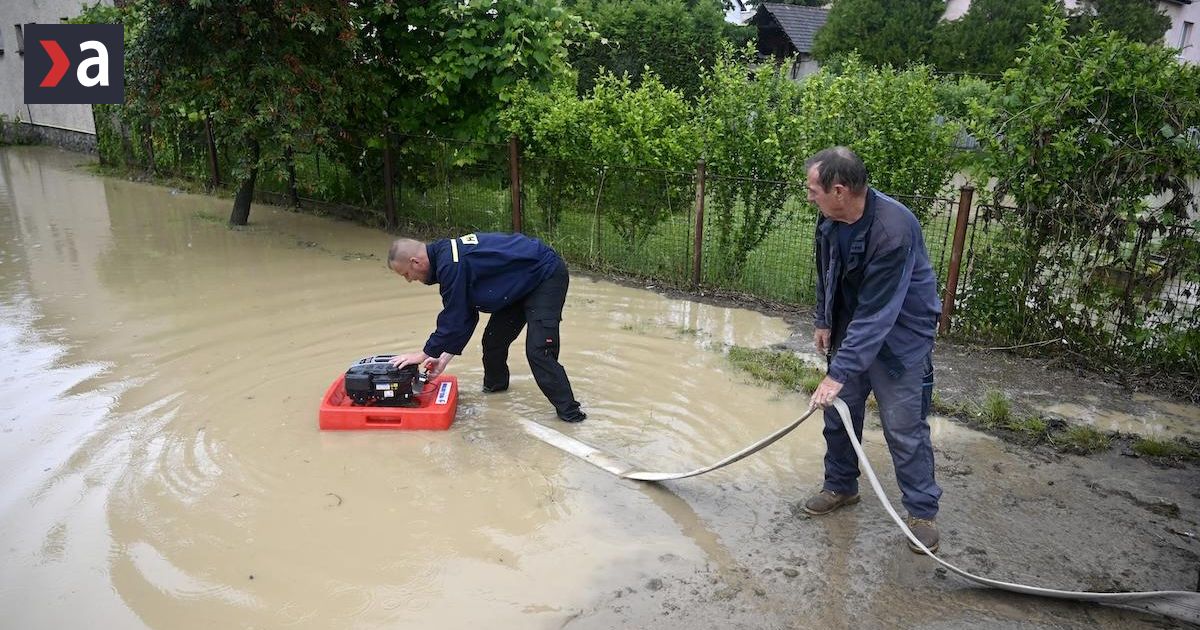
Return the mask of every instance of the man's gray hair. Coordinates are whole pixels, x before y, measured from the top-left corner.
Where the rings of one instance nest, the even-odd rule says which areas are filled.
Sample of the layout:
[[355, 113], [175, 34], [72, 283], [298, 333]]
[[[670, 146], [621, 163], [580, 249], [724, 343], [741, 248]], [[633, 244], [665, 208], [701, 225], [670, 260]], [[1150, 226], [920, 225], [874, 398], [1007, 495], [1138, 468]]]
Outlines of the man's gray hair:
[[420, 241], [406, 238], [400, 238], [393, 241], [389, 249], [387, 263], [389, 268], [394, 269], [394, 263], [398, 260], [402, 260], [406, 261], [410, 258], [417, 255], [420, 249], [426, 245]]
[[847, 187], [851, 192], [857, 194], [863, 192], [867, 185], [868, 174], [865, 164], [857, 154], [847, 147], [843, 146], [835, 146], [818, 152], [805, 162], [805, 169], [806, 173], [815, 166], [817, 170], [817, 178], [823, 190], [827, 192], [837, 183]]

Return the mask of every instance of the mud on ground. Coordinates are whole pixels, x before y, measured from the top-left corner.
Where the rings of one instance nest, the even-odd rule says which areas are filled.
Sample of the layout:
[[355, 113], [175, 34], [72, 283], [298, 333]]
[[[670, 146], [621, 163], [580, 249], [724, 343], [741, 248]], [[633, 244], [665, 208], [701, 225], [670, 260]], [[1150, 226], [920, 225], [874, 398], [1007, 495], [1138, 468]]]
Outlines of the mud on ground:
[[[873, 496], [865, 495], [862, 503], [824, 517], [808, 517], [799, 506], [820, 485], [820, 479], [797, 478], [791, 488], [683, 481], [664, 483], [656, 491], [665, 503], [686, 502], [734, 556], [698, 574], [669, 556], [659, 558], [663, 570], [611, 593], [589, 610], [580, 610], [564, 628], [652, 627], [661, 628], [1183, 628], [1190, 624], [1127, 609], [1022, 596], [981, 588], [906, 550], [901, 535]], [[1200, 466], [1187, 462], [1169, 465], [1133, 456], [1122, 447], [1087, 456], [1064, 454], [1047, 447], [1030, 448], [967, 428], [960, 419], [934, 418], [938, 482], [943, 486], [941, 557], [967, 571], [997, 579], [1059, 589], [1101, 591], [1200, 590]], [[940, 343], [935, 356], [939, 392], [957, 399], [981, 399], [987, 391], [1001, 389], [1013, 400], [1016, 413], [1066, 403], [1065, 408], [1109, 409], [1118, 414], [1139, 414], [1148, 398], [1117, 384], [1027, 359]], [[880, 432], [873, 430], [869, 411], [867, 453], [897, 506], [898, 492]], [[811, 326], [798, 311], [774, 311], [792, 323], [793, 335], [783, 347], [802, 353], [811, 353]], [[770, 305], [744, 304], [768, 312]]]

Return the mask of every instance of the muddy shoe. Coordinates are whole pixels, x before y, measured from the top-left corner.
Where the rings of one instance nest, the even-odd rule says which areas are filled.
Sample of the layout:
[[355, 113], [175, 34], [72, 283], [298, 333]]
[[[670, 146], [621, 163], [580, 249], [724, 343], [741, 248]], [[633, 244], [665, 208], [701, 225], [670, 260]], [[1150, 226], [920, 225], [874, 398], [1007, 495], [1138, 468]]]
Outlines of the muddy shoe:
[[588, 415], [578, 408], [569, 412], [558, 414], [558, 418], [563, 421], [570, 423], [576, 423], [585, 420]]
[[485, 384], [482, 388], [482, 392], [487, 393], [496, 393], [506, 391], [510, 385], [507, 382], [502, 384], [494, 385], [489, 385]]
[[850, 495], [837, 493], [823, 489], [817, 494], [810, 498], [804, 505], [804, 511], [811, 515], [825, 515], [843, 506], [855, 504], [860, 501], [860, 495], [856, 494]]
[[[933, 519], [923, 519], [910, 516], [906, 520], [906, 524], [915, 537], [933, 553], [938, 552], [940, 535], [936, 524]], [[911, 540], [907, 540], [908, 547], [915, 553], [922, 554], [925, 553], [916, 545]]]

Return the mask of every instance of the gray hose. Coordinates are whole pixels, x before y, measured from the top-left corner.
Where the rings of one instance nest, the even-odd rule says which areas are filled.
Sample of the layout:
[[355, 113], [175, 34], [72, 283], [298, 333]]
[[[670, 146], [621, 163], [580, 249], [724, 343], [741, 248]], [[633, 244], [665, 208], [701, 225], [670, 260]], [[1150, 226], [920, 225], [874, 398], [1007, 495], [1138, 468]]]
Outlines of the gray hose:
[[[834, 403], [862, 467], [876, 496], [892, 519], [909, 540], [935, 561], [954, 573], [974, 582], [990, 587], [1024, 594], [1121, 606], [1143, 610], [1200, 625], [1200, 593], [1181, 591], [1160, 591], [1108, 593], [1051, 589], [1006, 582], [974, 575], [946, 562], [929, 551], [912, 533], [893, 507], [884, 492], [872, 467], [855, 435], [848, 406], [838, 397]], [[711, 465], [686, 472], [652, 472], [638, 470], [620, 458], [543, 425], [524, 419], [519, 421], [530, 434], [621, 478], [653, 482], [681, 479], [710, 472], [742, 459], [764, 448], [792, 431], [813, 414], [816, 408], [812, 407], [804, 415], [760, 440]]]
[[967, 579], [986, 586], [1024, 594], [1063, 599], [1092, 602], [1136, 608], [1193, 623], [1200, 623], [1200, 593], [1183, 591], [1160, 591], [1108, 593], [1049, 589], [1001, 581], [971, 574], [937, 557], [916, 538], [892, 506], [884, 492], [872, 467], [855, 435], [848, 407], [839, 397], [834, 403], [862, 467], [876, 496], [892, 519], [908, 538], [928, 556], [949, 570]]

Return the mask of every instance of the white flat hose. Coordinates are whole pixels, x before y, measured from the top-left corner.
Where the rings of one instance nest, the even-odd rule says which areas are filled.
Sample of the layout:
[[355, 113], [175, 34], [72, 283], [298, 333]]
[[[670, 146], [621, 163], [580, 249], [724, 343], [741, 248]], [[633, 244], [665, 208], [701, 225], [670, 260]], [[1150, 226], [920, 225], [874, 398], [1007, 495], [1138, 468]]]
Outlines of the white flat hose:
[[[910, 541], [928, 556], [948, 570], [969, 580], [990, 587], [1024, 594], [1121, 606], [1148, 611], [1192, 623], [1200, 624], [1200, 593], [1183, 591], [1158, 591], [1109, 593], [1050, 589], [1001, 581], [971, 574], [943, 560], [928, 550], [912, 533], [888, 500], [862, 447], [855, 435], [848, 406], [839, 398], [834, 400], [834, 407], [840, 416], [864, 472], [875, 494], [891, 518]], [[764, 448], [792, 431], [815, 412], [815, 406], [792, 422], [760, 440], [711, 465], [686, 472], [653, 472], [638, 470], [632, 464], [555, 430], [525, 419], [518, 420], [531, 435], [621, 478], [654, 482], [681, 479], [707, 473], [738, 461]]]
[[943, 560], [928, 550], [912, 533], [890, 503], [861, 445], [855, 435], [848, 406], [838, 397], [834, 403], [862, 467], [875, 494], [889, 515], [910, 541], [918, 547], [927, 555], [950, 571], [977, 583], [999, 589], [1031, 595], [1123, 606], [1140, 609], [1193, 623], [1200, 623], [1200, 593], [1183, 591], [1160, 591], [1108, 593], [1051, 589], [1001, 581], [971, 574]]

